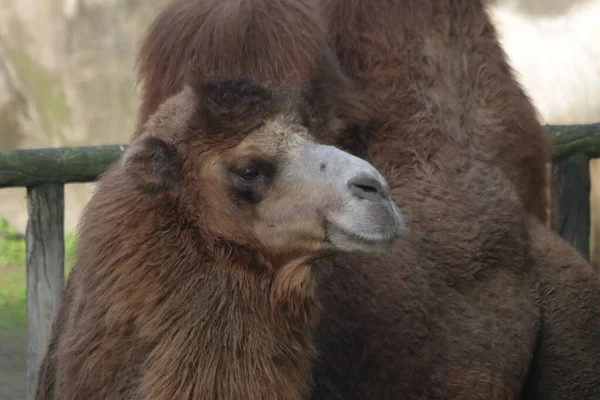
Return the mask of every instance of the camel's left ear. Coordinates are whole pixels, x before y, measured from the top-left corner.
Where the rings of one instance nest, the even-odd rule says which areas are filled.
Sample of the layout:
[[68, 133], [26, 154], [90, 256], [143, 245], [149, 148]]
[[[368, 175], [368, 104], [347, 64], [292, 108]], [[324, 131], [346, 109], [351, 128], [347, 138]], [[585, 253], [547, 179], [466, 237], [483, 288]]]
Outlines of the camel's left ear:
[[189, 130], [199, 105], [199, 100], [193, 89], [185, 85], [181, 91], [164, 101], [149, 119], [145, 126], [145, 131], [140, 135], [134, 138], [128, 149], [125, 153], [122, 160], [125, 170], [129, 176], [133, 178], [133, 184], [141, 186], [144, 190], [157, 191], [167, 190], [181, 181], [183, 165], [182, 159], [175, 144], [178, 139], [183, 137]]
[[179, 183], [182, 175], [182, 164], [176, 146], [163, 139], [144, 132], [143, 134], [134, 139], [124, 154], [122, 161], [126, 172], [132, 179], [132, 183], [139, 186], [145, 190], [153, 192], [158, 192], [167, 190]]

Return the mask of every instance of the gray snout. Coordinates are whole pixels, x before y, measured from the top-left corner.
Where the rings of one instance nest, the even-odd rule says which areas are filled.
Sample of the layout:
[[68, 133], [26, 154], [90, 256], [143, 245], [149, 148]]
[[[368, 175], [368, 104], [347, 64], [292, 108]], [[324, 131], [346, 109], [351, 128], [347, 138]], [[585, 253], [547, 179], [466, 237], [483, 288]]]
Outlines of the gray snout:
[[384, 183], [377, 177], [364, 173], [352, 178], [348, 181], [348, 185], [352, 194], [359, 198], [372, 201], [380, 201], [388, 196], [387, 189]]
[[319, 214], [324, 217], [327, 243], [333, 249], [341, 251], [381, 252], [390, 250], [404, 231], [404, 224], [402, 214], [390, 196], [389, 186], [384, 176], [369, 162], [334, 147], [317, 144], [301, 138], [297, 142], [300, 150], [287, 166], [283, 174], [289, 181], [294, 180], [315, 188], [313, 201], [319, 208]]

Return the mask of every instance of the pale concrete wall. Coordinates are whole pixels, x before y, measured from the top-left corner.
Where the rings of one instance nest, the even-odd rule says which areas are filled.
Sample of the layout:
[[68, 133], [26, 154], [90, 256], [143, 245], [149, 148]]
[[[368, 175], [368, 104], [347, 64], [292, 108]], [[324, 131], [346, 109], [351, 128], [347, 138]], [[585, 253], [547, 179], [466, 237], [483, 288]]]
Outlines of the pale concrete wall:
[[[132, 131], [138, 95], [134, 79], [134, 65], [140, 40], [159, 8], [167, 0], [3, 0], [0, 9], [0, 127], [0, 150], [23, 148], [78, 145], [96, 145], [126, 142]], [[0, 214], [21, 230], [25, 229], [26, 219], [25, 189], [0, 189]], [[89, 198], [92, 184], [66, 186], [66, 204], [65, 223], [68, 230], [74, 230], [83, 206]]]

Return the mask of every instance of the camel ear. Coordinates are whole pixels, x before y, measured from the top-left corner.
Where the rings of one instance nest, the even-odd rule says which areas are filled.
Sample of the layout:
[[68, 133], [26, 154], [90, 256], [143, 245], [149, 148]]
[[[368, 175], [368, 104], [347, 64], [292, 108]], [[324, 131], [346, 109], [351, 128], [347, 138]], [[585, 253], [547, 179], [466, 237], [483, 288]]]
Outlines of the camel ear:
[[371, 124], [370, 113], [366, 104], [362, 101], [359, 91], [354, 83], [343, 73], [339, 64], [334, 56], [325, 53], [320, 59], [312, 75], [309, 87], [304, 96], [311, 111], [312, 120], [319, 135], [332, 144], [360, 157], [366, 156]]
[[123, 164], [126, 172], [132, 179], [133, 183], [150, 192], [158, 192], [167, 190], [175, 186], [180, 181], [182, 174], [182, 164], [176, 148], [174, 145], [158, 137], [150, 135], [147, 131], [133, 140], [123, 157]]
[[191, 88], [186, 86], [178, 93], [165, 100], [151, 116], [145, 125], [145, 131], [140, 135], [134, 138], [123, 157], [123, 164], [127, 174], [133, 178], [133, 183], [149, 191], [163, 191], [173, 187], [181, 180], [182, 172], [182, 160], [179, 155], [175, 143], [177, 139], [185, 136], [189, 130], [194, 118], [197, 113], [198, 101], [197, 96]]

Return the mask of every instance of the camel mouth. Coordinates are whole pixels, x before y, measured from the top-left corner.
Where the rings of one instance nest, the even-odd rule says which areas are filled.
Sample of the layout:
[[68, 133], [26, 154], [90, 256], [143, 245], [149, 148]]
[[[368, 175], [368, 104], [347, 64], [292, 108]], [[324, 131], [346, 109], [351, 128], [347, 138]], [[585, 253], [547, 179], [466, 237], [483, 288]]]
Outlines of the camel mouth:
[[354, 229], [350, 229], [327, 219], [326, 224], [326, 238], [325, 242], [327, 250], [351, 252], [376, 253], [383, 253], [391, 250], [402, 236], [404, 232], [404, 227], [402, 221], [393, 221], [387, 226], [383, 226], [378, 229], [365, 229], [358, 230]]

